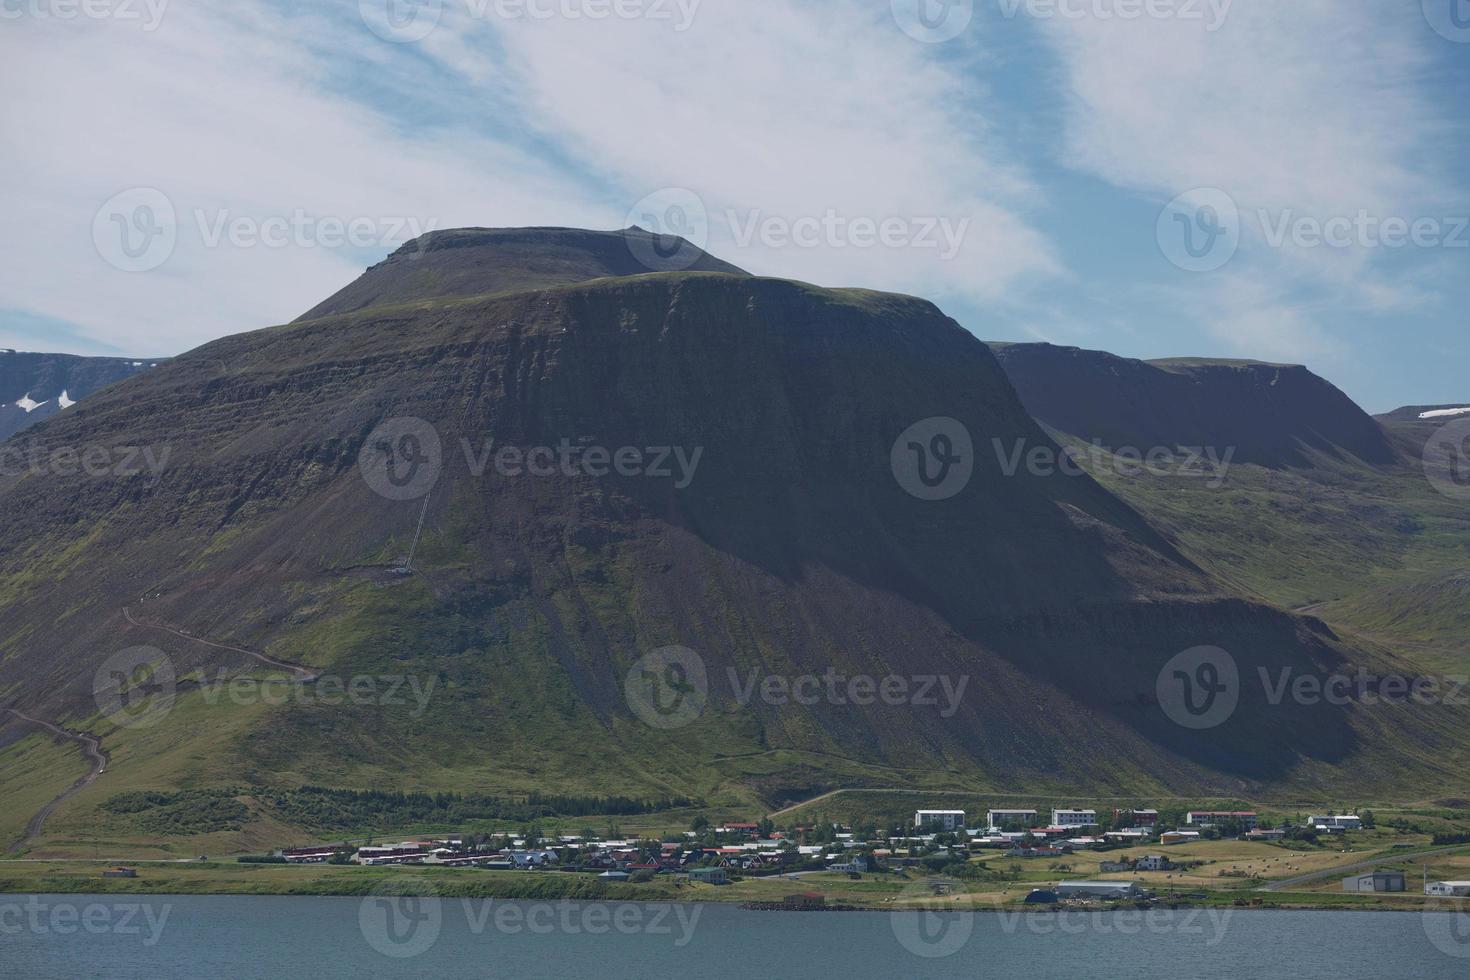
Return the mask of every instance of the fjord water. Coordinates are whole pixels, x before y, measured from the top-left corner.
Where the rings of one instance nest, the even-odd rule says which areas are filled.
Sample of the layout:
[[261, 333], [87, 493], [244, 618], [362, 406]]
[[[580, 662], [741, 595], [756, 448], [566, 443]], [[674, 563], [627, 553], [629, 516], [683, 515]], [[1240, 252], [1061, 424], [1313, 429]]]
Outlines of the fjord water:
[[444, 978], [628, 978], [825, 977], [1058, 977], [1129, 976], [1140, 980], [1374, 977], [1378, 980], [1446, 980], [1470, 973], [1470, 936], [1464, 916], [1419, 913], [1158, 910], [1146, 912], [949, 916], [873, 913], [780, 913], [747, 911], [724, 905], [651, 905], [438, 900], [412, 907], [412, 916], [385, 930], [378, 899], [296, 897], [74, 896], [0, 896], [0, 977], [39, 980], [86, 978], [176, 980], [210, 977], [252, 980], [424, 977]]

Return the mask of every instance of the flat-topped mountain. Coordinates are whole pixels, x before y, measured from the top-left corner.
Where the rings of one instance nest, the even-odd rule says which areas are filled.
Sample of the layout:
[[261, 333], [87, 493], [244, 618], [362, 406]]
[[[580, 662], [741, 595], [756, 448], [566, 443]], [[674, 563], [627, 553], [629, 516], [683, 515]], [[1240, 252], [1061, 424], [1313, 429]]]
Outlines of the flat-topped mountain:
[[[1132, 509], [1088, 477], [1009, 463], [1015, 452], [1060, 450], [1028, 414], [991, 350], [925, 300], [712, 271], [641, 273], [507, 292], [505, 273], [564, 247], [565, 231], [502, 233], [438, 233], [491, 244], [427, 250], [453, 256], [456, 296], [429, 303], [410, 272], [406, 295], [378, 293], [360, 309], [221, 339], [96, 396], [86, 409], [19, 437], [35, 453], [76, 445], [167, 447], [168, 463], [154, 479], [115, 473], [68, 483], [0, 475], [1, 702], [96, 733], [115, 751], [106, 776], [75, 798], [79, 808], [126, 789], [226, 784], [661, 794], [775, 802], [834, 785], [1180, 788], [1353, 784], [1362, 769], [1418, 784], [1451, 762], [1375, 738], [1379, 720], [1360, 706], [1278, 706], [1249, 686], [1232, 716], [1204, 735], [1172, 722], [1156, 700], [1161, 668], [1182, 651], [1206, 644], [1230, 650], [1241, 672], [1317, 673], [1375, 659], [1317, 623], [1249, 600], [1206, 575]], [[165, 650], [178, 678], [262, 671], [245, 650], [345, 677], [412, 677], [436, 691], [426, 703], [210, 702], [190, 687], [144, 739], [98, 712], [93, 676], [110, 655], [145, 643]], [[702, 664], [708, 703], [676, 728], [648, 724], [624, 696], [630, 669], [649, 651], [678, 645]], [[765, 682], [827, 675], [929, 679], [928, 702], [774, 697]], [[368, 478], [362, 461], [398, 455], [430, 475], [418, 492]], [[409, 419], [411, 441], [382, 425]], [[1415, 713], [1406, 730], [1438, 721]]]
[[667, 271], [718, 272], [744, 275], [743, 270], [708, 255], [681, 237], [653, 234], [636, 226], [619, 231], [589, 231], [569, 228], [461, 229], [430, 232], [402, 246], [382, 262], [370, 267], [362, 276], [303, 315], [302, 320], [359, 310], [372, 306], [469, 295], [537, 289], [597, 279]]
[[1235, 450], [1235, 461], [1275, 466], [1307, 464], [1314, 452], [1376, 464], [1391, 464], [1397, 457], [1381, 427], [1339, 389], [1302, 366], [1253, 361], [1181, 358], [1147, 361], [1125, 358], [1105, 352], [1037, 343], [995, 343], [991, 346], [1032, 416], [1054, 429], [1088, 442], [1099, 440], [1107, 448], [1127, 447], [1145, 452], [1154, 447], [1193, 446]]

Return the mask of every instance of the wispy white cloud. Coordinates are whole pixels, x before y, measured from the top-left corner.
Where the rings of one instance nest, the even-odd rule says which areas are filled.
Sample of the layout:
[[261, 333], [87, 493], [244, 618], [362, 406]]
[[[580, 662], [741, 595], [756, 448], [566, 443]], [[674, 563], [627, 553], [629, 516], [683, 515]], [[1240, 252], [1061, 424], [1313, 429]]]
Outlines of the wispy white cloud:
[[[387, 240], [359, 252], [327, 247], [208, 246], [208, 230], [218, 219], [308, 216], [368, 220], [386, 236], [399, 218], [427, 227], [471, 224], [590, 223], [604, 214], [586, 189], [492, 132], [461, 127], [408, 131], [391, 116], [318, 84], [337, 64], [325, 62], [319, 46], [344, 27], [255, 10], [244, 13], [178, 5], [153, 34], [115, 23], [37, 21], [8, 25], [0, 40], [0, 61], [8, 62], [6, 125], [0, 133], [0, 155], [8, 162], [0, 206], [23, 235], [6, 235], [0, 256], [8, 271], [0, 305], [71, 322], [110, 347], [170, 354], [221, 335], [288, 320], [346, 282], [396, 242]], [[167, 262], [150, 272], [124, 272], [104, 262], [91, 237], [96, 209], [121, 190], [154, 187], [166, 194], [178, 215], [178, 243]], [[374, 38], [367, 51], [388, 47]]]
[[[1227, 282], [1259, 281], [1282, 306], [1274, 316], [1283, 337], [1304, 338], [1291, 349], [1309, 349], [1327, 333], [1306, 326], [1310, 314], [1287, 286], [1309, 280], [1339, 289], [1345, 307], [1410, 309], [1426, 301], [1426, 283], [1411, 284], [1384, 270], [1386, 251], [1371, 240], [1340, 247], [1270, 241], [1272, 232], [1301, 219], [1319, 225], [1335, 218], [1443, 218], [1457, 180], [1441, 162], [1452, 125], [1427, 87], [1437, 39], [1412, 1], [1349, 5], [1331, 0], [1235, 0], [1221, 29], [1210, 31], [1203, 22], [1175, 19], [1101, 20], [1092, 17], [1039, 19], [1039, 26], [1061, 60], [1068, 107], [1062, 153], [1068, 165], [1163, 202], [1198, 187], [1222, 188], [1239, 206], [1242, 248]], [[1241, 316], [1237, 332], [1271, 336], [1265, 311]]]
[[[0, 59], [8, 61], [7, 121], [0, 149], [11, 168], [0, 203], [29, 235], [0, 244], [0, 258], [10, 271], [0, 305], [71, 322], [116, 347], [168, 352], [226, 333], [288, 319], [347, 281], [376, 256], [368, 249], [208, 247], [194, 217], [309, 215], [414, 220], [425, 226], [568, 224], [616, 228], [639, 198], [664, 186], [697, 191], [711, 215], [711, 249], [759, 273], [981, 300], [1057, 270], [1046, 239], [1023, 215], [1036, 192], [1023, 169], [988, 132], [964, 58], [947, 60], [898, 31], [885, 9], [857, 3], [698, 5], [687, 31], [656, 20], [503, 19], [464, 2], [444, 3], [438, 28], [414, 44], [388, 44], [363, 27], [353, 3], [327, 14], [289, 8], [171, 5], [156, 33], [117, 23], [26, 22], [0, 36]], [[179, 211], [178, 243], [168, 262], [151, 272], [123, 272], [101, 261], [91, 239], [95, 210], [115, 193], [131, 187], [159, 188]], [[727, 216], [789, 224], [803, 218], [904, 219], [934, 247], [887, 247], [843, 240], [811, 247], [735, 243]], [[954, 241], [923, 225], [925, 218], [947, 221]]]

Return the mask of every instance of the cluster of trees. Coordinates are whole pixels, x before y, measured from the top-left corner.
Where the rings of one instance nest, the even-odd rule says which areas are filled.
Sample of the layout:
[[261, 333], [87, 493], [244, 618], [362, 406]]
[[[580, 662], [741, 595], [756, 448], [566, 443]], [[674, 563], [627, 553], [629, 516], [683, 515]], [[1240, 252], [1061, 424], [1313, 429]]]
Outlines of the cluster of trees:
[[141, 831], [162, 836], [185, 836], [240, 829], [249, 817], [249, 809], [237, 799], [235, 790], [186, 790], [174, 793], [156, 792], [130, 792], [115, 795], [101, 805], [102, 810], [116, 814], [130, 816]]

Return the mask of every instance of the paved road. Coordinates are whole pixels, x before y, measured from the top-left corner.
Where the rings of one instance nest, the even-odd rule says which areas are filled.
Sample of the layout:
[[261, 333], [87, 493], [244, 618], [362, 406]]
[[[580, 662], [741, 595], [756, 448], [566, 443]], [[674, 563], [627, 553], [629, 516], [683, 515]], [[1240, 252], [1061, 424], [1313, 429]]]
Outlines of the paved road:
[[1415, 859], [1441, 854], [1466, 850], [1468, 845], [1457, 845], [1422, 851], [1412, 852], [1396, 855], [1391, 851], [1382, 853], [1373, 858], [1321, 871], [1273, 882], [1257, 889], [1262, 892], [1271, 892], [1289, 890], [1300, 885], [1328, 878], [1346, 877], [1354, 872], [1372, 869], [1386, 863], [1392, 863], [1398, 860]]
[[43, 728], [57, 735], [80, 743], [91, 764], [90, 771], [79, 779], [69, 788], [38, 811], [28, 823], [25, 835], [12, 849], [22, 849], [39, 837], [45, 821], [58, 806], [97, 779], [106, 769], [108, 758], [97, 737], [87, 733], [70, 731], [54, 724], [30, 716], [14, 708], [5, 708], [9, 713], [25, 721]]

